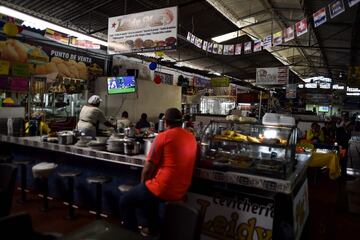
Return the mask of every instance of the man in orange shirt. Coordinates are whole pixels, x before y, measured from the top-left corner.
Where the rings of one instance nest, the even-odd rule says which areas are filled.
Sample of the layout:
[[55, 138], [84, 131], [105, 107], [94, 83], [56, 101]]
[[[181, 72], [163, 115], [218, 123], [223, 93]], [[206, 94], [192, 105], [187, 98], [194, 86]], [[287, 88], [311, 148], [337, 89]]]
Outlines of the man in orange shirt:
[[120, 208], [124, 226], [133, 230], [137, 229], [136, 209], [140, 209], [142, 214], [145, 218], [147, 227], [152, 231], [157, 231], [160, 223], [159, 216], [159, 203], [166, 201], [177, 201], [182, 199], [186, 193], [191, 183], [196, 158], [197, 146], [195, 138], [189, 131], [181, 128], [182, 122], [182, 116], [180, 111], [175, 108], [169, 108], [165, 114], [165, 125], [167, 130], [159, 134], [153, 143], [144, 165], [141, 178], [141, 183], [122, 196], [120, 203]]

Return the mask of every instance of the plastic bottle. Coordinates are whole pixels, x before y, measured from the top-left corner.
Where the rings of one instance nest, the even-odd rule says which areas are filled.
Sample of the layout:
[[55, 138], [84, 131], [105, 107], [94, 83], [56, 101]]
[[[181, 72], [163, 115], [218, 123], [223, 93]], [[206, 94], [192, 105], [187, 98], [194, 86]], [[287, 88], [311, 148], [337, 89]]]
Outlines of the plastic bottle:
[[7, 134], [8, 136], [12, 136], [13, 134], [13, 120], [11, 117], [7, 119]]
[[160, 132], [164, 131], [164, 120], [162, 119], [159, 120], [158, 128], [158, 132]]

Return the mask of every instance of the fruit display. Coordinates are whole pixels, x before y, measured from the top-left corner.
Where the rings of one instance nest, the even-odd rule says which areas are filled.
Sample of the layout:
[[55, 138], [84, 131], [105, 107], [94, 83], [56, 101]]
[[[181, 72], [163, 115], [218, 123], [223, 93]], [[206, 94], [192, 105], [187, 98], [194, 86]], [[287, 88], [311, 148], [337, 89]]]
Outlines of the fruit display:
[[276, 144], [285, 145], [287, 144], [287, 140], [286, 139], [274, 138], [264, 138], [263, 136], [259, 137], [250, 136], [242, 134], [238, 132], [231, 130], [227, 130], [220, 134], [216, 135], [212, 138], [215, 140], [230, 140], [242, 142], [262, 143], [269, 144]]

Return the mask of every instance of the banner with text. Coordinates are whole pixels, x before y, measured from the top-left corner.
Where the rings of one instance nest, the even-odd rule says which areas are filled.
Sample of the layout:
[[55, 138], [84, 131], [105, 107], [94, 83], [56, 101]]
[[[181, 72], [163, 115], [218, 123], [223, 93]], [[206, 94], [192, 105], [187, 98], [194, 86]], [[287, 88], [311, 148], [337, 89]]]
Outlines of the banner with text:
[[273, 201], [266, 199], [262, 199], [247, 195], [226, 195], [220, 192], [216, 192], [209, 196], [191, 192], [188, 193], [187, 204], [200, 211], [200, 219], [203, 219], [203, 222], [201, 234], [201, 240], [214, 240], [212, 239], [225, 240], [246, 239], [250, 240], [271, 239], [272, 234], [274, 210]]
[[167, 50], [171, 50], [176, 48], [177, 40], [177, 31], [178, 11], [177, 7], [166, 8], [138, 13], [120, 16], [109, 18], [108, 25], [108, 53], [111, 54], [148, 52]]
[[288, 83], [289, 77], [289, 71], [288, 67], [277, 67], [273, 68], [257, 68], [256, 71], [256, 84], [259, 85], [284, 85]]

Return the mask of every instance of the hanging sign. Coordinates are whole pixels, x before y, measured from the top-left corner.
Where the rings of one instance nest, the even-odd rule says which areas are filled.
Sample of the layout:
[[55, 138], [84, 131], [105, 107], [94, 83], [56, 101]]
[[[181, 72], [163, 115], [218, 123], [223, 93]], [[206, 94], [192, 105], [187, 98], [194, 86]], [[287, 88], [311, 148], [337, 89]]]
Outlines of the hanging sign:
[[197, 48], [202, 48], [203, 40], [197, 37], [195, 39], [195, 46], [199, 47]]
[[258, 52], [262, 50], [262, 41], [260, 40], [255, 40], [254, 43], [253, 50], [254, 52]]
[[273, 34], [273, 46], [276, 46], [282, 44], [283, 40], [283, 36], [282, 33], [284, 32], [280, 31], [278, 32]]
[[10, 63], [8, 61], [0, 60], [0, 75], [8, 75], [9, 73]]
[[326, 13], [326, 9], [325, 8], [321, 8], [321, 9], [317, 11], [317, 12], [313, 14], [314, 26], [317, 27], [321, 25], [327, 21]]
[[202, 48], [205, 52], [206, 51], [208, 46], [208, 42], [207, 41], [203, 41], [203, 45]]
[[348, 0], [349, 7], [353, 7], [355, 5], [360, 2], [360, 0]]
[[272, 35], [269, 35], [265, 37], [263, 41], [263, 48], [266, 49], [271, 47], [272, 45]]
[[248, 41], [250, 42], [245, 42], [244, 45], [244, 53], [247, 54], [252, 53], [252, 41]]
[[173, 85], [173, 76], [172, 74], [168, 74], [156, 71], [155, 72], [155, 77], [158, 76], [160, 77], [161, 81], [161, 83], [171, 85]]
[[235, 45], [224, 45], [224, 47], [223, 54], [226, 55], [234, 55], [235, 47]]
[[212, 53], [213, 49], [213, 43], [209, 42], [207, 47], [207, 51], [211, 53]]
[[44, 37], [60, 43], [68, 45], [69, 43], [69, 37], [65, 34], [55, 31], [51, 29], [48, 28], [45, 30]]
[[259, 85], [284, 85], [288, 83], [289, 75], [289, 68], [287, 67], [277, 67], [273, 68], [257, 68], [256, 71], [256, 84]]
[[242, 51], [242, 44], [240, 43], [241, 44], [236, 44], [235, 47], [235, 55], [240, 55]]
[[336, 0], [329, 4], [329, 7], [330, 17], [333, 18], [337, 16], [343, 12], [345, 11], [345, 7], [343, 1], [341, 0]]
[[108, 25], [108, 53], [111, 54], [127, 53], [146, 52], [150, 52], [175, 49], [177, 44], [177, 33], [178, 11], [177, 7], [169, 7], [171, 8], [166, 8], [143, 12], [109, 18]]
[[214, 87], [228, 87], [230, 83], [230, 81], [229, 77], [218, 77], [214, 78], [211, 78], [211, 86]]
[[284, 30], [284, 42], [287, 42], [293, 40], [295, 36], [294, 31], [294, 26], [290, 26]]
[[307, 19], [305, 18], [300, 21], [296, 23], [296, 33], [297, 37], [298, 37], [306, 33], [307, 33], [308, 29], [307, 23]]

